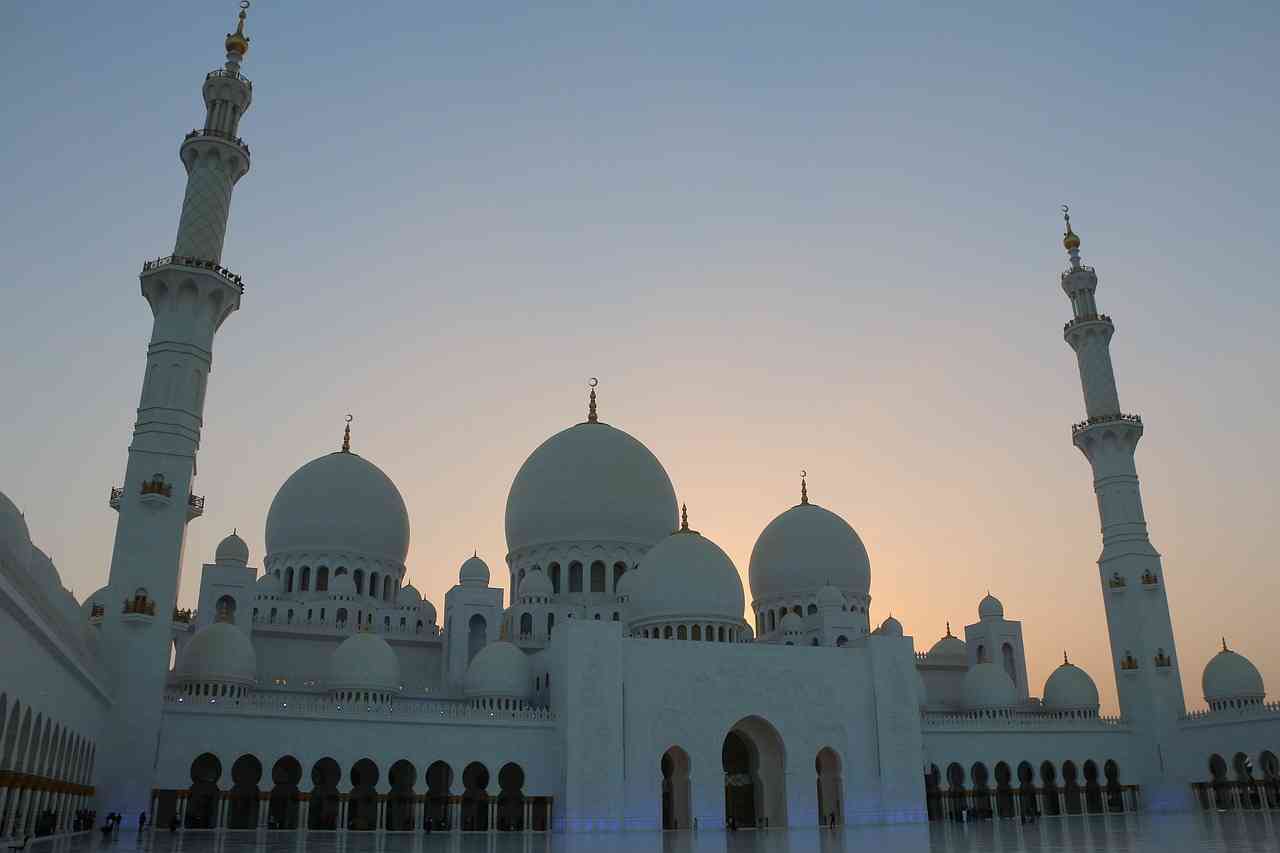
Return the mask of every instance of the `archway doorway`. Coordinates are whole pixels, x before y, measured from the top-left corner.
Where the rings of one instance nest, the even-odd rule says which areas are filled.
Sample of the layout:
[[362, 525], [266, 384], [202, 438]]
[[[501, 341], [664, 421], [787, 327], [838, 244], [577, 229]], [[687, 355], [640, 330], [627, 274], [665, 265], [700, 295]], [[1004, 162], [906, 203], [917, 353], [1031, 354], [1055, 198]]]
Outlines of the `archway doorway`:
[[680, 746], [672, 746], [662, 756], [660, 762], [660, 770], [662, 778], [662, 830], [691, 829], [690, 778], [690, 761], [686, 752]]
[[829, 826], [843, 825], [842, 767], [838, 754], [831, 747], [825, 747], [817, 753], [815, 761], [819, 824]]
[[415, 795], [414, 786], [417, 776], [416, 769], [412, 763], [402, 758], [391, 766], [388, 777], [391, 789], [386, 805], [386, 829], [396, 831], [408, 831], [414, 829], [414, 811]]
[[489, 772], [483, 763], [473, 762], [463, 770], [462, 830], [488, 831], [488, 796], [487, 789], [490, 779]]
[[270, 795], [268, 825], [272, 829], [296, 829], [299, 809], [298, 800], [298, 784], [301, 780], [302, 768], [297, 759], [292, 756], [285, 756], [278, 760], [273, 767], [272, 772], [273, 787]]
[[773, 726], [762, 718], [752, 716], [739, 721], [728, 732], [722, 746], [722, 764], [725, 781], [725, 823], [738, 827], [785, 827], [787, 823], [785, 782], [785, 751], [781, 737]]
[[523, 790], [525, 775], [523, 770], [518, 764], [508, 763], [501, 768], [498, 775], [499, 791], [497, 812], [498, 830], [503, 831], [519, 831], [524, 829], [524, 806], [525, 800]]
[[310, 797], [309, 816], [308, 822], [311, 829], [337, 829], [337, 821], [339, 813], [339, 793], [337, 787], [341, 777], [341, 771], [335, 759], [325, 757], [316, 762], [311, 772], [312, 788]]
[[372, 759], [364, 758], [357, 762], [352, 768], [350, 775], [352, 788], [348, 796], [348, 830], [373, 830], [377, 828], [378, 799], [375, 787], [379, 778], [379, 771]]
[[231, 799], [228, 815], [228, 829], [250, 829], [256, 827], [259, 805], [259, 794], [258, 783], [262, 776], [263, 769], [260, 761], [253, 755], [246, 754], [239, 757], [233, 764], [231, 773], [233, 786], [229, 795]]
[[219, 802], [219, 790], [217, 784], [222, 772], [222, 766], [217, 757], [210, 753], [204, 753], [195, 759], [190, 767], [191, 787], [189, 793], [184, 825], [188, 828], [213, 828]]
[[436, 761], [428, 767], [426, 778], [428, 788], [427, 795], [427, 819], [433, 829], [444, 829], [448, 827], [448, 808], [453, 775], [451, 767], [444, 761]]

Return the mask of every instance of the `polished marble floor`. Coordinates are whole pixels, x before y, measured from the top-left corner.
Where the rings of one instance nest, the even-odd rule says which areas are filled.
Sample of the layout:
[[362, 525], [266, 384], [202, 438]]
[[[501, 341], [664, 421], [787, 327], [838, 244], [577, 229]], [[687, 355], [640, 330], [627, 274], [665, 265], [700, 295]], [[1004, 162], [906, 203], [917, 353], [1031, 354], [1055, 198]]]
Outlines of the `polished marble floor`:
[[595, 853], [602, 850], [623, 853], [842, 853], [858, 851], [881, 853], [995, 852], [1115, 851], [1121, 853], [1227, 853], [1280, 850], [1280, 813], [1196, 814], [1167, 816], [1103, 816], [1048, 819], [1027, 827], [1012, 821], [847, 828], [839, 831], [815, 830], [708, 832], [541, 835], [507, 834], [436, 834], [430, 835], [355, 833], [346, 834], [277, 832], [191, 832], [172, 835], [164, 831], [140, 838], [128, 830], [107, 843], [97, 834], [32, 843], [30, 853], [295, 853], [304, 850], [319, 853]]

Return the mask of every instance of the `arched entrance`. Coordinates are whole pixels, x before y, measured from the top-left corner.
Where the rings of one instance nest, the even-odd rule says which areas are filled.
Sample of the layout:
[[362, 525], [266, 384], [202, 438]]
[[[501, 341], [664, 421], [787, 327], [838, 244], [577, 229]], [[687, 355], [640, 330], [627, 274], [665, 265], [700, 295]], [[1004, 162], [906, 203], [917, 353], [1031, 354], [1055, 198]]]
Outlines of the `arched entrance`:
[[334, 759], [327, 757], [316, 762], [311, 772], [312, 789], [310, 799], [308, 824], [310, 829], [323, 829], [332, 830], [337, 829], [337, 821], [339, 813], [339, 795], [337, 787], [341, 777], [340, 767]]
[[1057, 782], [1057, 773], [1053, 764], [1048, 761], [1043, 761], [1040, 770], [1043, 794], [1044, 814], [1052, 816], [1057, 816], [1061, 814], [1061, 803], [1059, 797], [1060, 792]]
[[1093, 760], [1087, 760], [1083, 766], [1083, 773], [1085, 781], [1085, 808], [1088, 813], [1099, 813], [1103, 811], [1103, 801], [1102, 790], [1099, 779], [1098, 767]]
[[427, 797], [427, 813], [426, 818], [432, 829], [445, 829], [448, 825], [448, 811], [450, 792], [453, 776], [451, 767], [443, 761], [436, 761], [428, 767], [426, 778], [428, 788]]
[[302, 768], [297, 759], [291, 756], [285, 756], [278, 760], [273, 767], [272, 772], [273, 787], [270, 795], [269, 806], [268, 829], [297, 829], [297, 824], [299, 807], [297, 802], [298, 784], [301, 780]]
[[516, 763], [508, 763], [501, 768], [498, 775], [498, 781], [500, 790], [498, 798], [497, 828], [501, 831], [519, 831], [524, 829], [524, 801], [523, 787], [525, 776], [523, 769]]
[[213, 828], [219, 802], [219, 790], [217, 784], [222, 772], [222, 766], [217, 757], [210, 753], [204, 753], [195, 759], [190, 767], [191, 787], [189, 792], [184, 824], [188, 828]]
[[815, 767], [817, 775], [817, 790], [818, 816], [820, 825], [833, 826], [843, 825], [842, 771], [840, 757], [831, 747], [825, 747], [816, 754]]
[[1014, 816], [1015, 812], [1012, 784], [1012, 771], [1007, 762], [1001, 761], [995, 766], [996, 790], [996, 813], [999, 818], [1008, 818]]
[[1065, 807], [1066, 814], [1081, 814], [1083, 810], [1083, 804], [1079, 782], [1078, 769], [1073, 761], [1068, 760], [1063, 763], [1062, 768]]
[[936, 764], [931, 764], [925, 775], [926, 800], [928, 819], [932, 821], [938, 821], [944, 819], [942, 804], [941, 785], [942, 774]]
[[483, 763], [473, 762], [465, 767], [463, 774], [462, 827], [463, 831], [486, 831], [488, 827], [488, 796], [487, 789], [490, 779], [489, 772]]
[[259, 783], [263, 769], [261, 763], [255, 756], [246, 754], [240, 757], [233, 763], [232, 772], [233, 787], [229, 795], [231, 799], [228, 816], [228, 829], [251, 829], [257, 826]]
[[415, 765], [403, 759], [394, 763], [390, 768], [388, 778], [391, 789], [387, 802], [386, 829], [396, 831], [410, 831], [414, 829], [414, 805], [415, 797], [414, 786], [417, 777]]
[[785, 752], [782, 740], [774, 727], [762, 718], [752, 716], [743, 719], [731, 727], [722, 745], [722, 763], [725, 781], [725, 823], [740, 827], [785, 827], [787, 823], [785, 782]]
[[378, 808], [376, 787], [379, 777], [379, 771], [372, 759], [363, 758], [352, 767], [350, 778], [352, 788], [348, 796], [348, 830], [373, 830], [377, 828], [377, 814]]
[[662, 782], [662, 829], [667, 830], [687, 829], [692, 827], [690, 797], [690, 761], [686, 752], [678, 746], [672, 746], [661, 756], [660, 767]]

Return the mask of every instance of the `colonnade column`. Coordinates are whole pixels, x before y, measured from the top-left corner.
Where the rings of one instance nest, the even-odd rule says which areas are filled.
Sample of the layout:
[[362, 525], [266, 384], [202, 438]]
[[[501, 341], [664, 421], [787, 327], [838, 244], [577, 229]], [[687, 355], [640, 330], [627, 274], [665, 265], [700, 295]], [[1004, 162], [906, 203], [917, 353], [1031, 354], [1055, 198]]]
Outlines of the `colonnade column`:
[[425, 820], [425, 804], [424, 795], [416, 795], [414, 799], [413, 810], [413, 825], [414, 831], [422, 830]]
[[450, 796], [447, 808], [447, 812], [449, 816], [449, 824], [451, 832], [456, 833], [461, 833], [461, 802], [460, 798]]
[[229, 821], [229, 817], [231, 802], [230, 791], [225, 792], [220, 792], [218, 808], [218, 818], [216, 828], [220, 830], [225, 830]]
[[256, 826], [260, 830], [267, 828], [270, 809], [270, 794], [266, 792], [259, 792], [257, 800], [258, 804]]
[[310, 794], [299, 794], [298, 823], [298, 829], [306, 832], [309, 828], [309, 816]]
[[532, 832], [532, 815], [533, 805], [530, 799], [526, 798], [522, 805], [522, 828], [524, 832]]
[[386, 795], [376, 795], [375, 828], [376, 831], [385, 831], [386, 827], [387, 809], [387, 804]]

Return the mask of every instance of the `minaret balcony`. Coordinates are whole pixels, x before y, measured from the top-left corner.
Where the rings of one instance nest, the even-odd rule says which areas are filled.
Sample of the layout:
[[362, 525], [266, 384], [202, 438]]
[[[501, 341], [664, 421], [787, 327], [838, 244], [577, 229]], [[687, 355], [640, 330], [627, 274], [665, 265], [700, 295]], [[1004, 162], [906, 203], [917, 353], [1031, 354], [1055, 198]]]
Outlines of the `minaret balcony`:
[[1115, 414], [1096, 416], [1072, 425], [1072, 436], [1076, 437], [1093, 429], [1119, 425], [1137, 429], [1139, 436], [1143, 430], [1141, 415], [1118, 413]]
[[250, 151], [249, 147], [242, 138], [233, 136], [226, 132], [210, 128], [199, 128], [191, 130], [184, 138], [184, 145], [194, 140], [212, 139], [236, 146], [240, 151], [247, 162], [250, 158]]
[[1114, 326], [1111, 319], [1108, 315], [1095, 313], [1073, 318], [1073, 319], [1064, 324], [1063, 330], [1064, 334], [1079, 326], [1091, 323], [1102, 323]]
[[237, 288], [240, 293], [244, 294], [244, 287], [241, 276], [235, 273], [211, 260], [192, 257], [171, 255], [145, 262], [142, 269], [142, 275], [170, 266], [180, 266], [211, 271], [217, 274], [229, 284]]
[[251, 80], [239, 72], [227, 69], [217, 69], [206, 74], [206, 81], [221, 78], [232, 79], [245, 84], [249, 89], [253, 89]]

